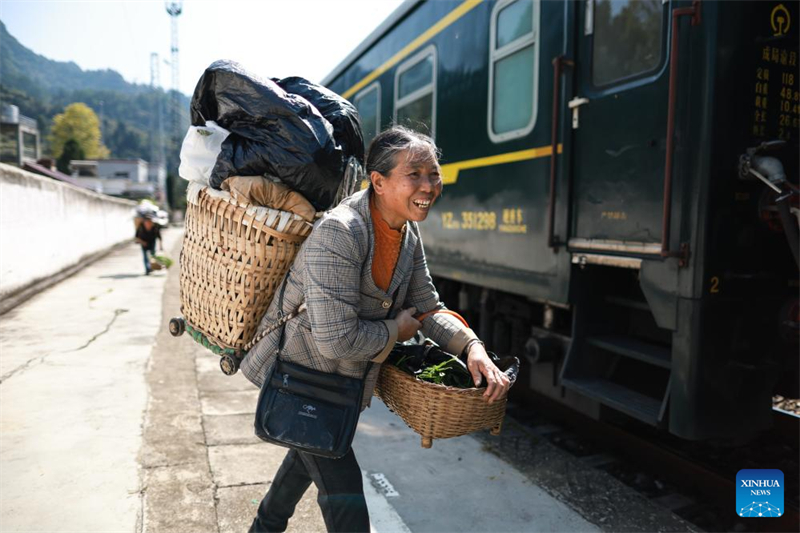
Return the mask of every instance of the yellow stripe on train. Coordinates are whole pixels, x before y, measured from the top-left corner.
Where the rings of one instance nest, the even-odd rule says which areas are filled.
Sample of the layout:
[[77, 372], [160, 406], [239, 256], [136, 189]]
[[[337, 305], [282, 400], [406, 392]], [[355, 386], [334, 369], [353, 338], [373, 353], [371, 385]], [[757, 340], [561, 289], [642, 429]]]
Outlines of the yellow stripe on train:
[[[502, 154], [447, 164], [441, 166], [443, 185], [451, 185], [457, 182], [459, 172], [463, 170], [488, 166], [535, 159], [550, 156], [552, 152], [551, 145], [547, 146]], [[562, 153], [562, 144], [557, 145], [557, 153]]]
[[455, 9], [445, 16], [384, 63], [367, 76], [344, 92], [342, 96], [347, 99], [385, 72], [394, 66], [415, 51], [427, 41], [439, 33], [482, 2], [484, 0], [466, 0]]

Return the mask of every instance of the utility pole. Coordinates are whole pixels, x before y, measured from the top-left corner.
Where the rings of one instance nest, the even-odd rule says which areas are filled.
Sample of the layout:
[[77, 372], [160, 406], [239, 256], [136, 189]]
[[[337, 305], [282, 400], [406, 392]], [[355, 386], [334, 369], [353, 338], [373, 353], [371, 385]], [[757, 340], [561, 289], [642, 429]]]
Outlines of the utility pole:
[[180, 118], [179, 63], [178, 26], [178, 18], [182, 12], [182, 1], [175, 2], [165, 2], [166, 11], [171, 18], [171, 59], [172, 81], [172, 95], [171, 115], [172, 123], [171, 127], [174, 140], [174, 146], [179, 150], [181, 143]]
[[150, 70], [150, 86], [153, 91], [154, 103], [155, 108], [151, 121], [151, 128], [150, 159], [152, 163], [164, 165], [165, 154], [163, 124], [163, 104], [161, 94], [160, 73], [159, 54], [155, 53], [151, 53]]
[[155, 184], [167, 197], [161, 198], [160, 201], [168, 200], [171, 197], [167, 195], [165, 152], [163, 124], [163, 102], [160, 78], [159, 54], [154, 52], [150, 57], [150, 85], [152, 92], [154, 109], [151, 115], [150, 134], [150, 164], [151, 168], [155, 168]]

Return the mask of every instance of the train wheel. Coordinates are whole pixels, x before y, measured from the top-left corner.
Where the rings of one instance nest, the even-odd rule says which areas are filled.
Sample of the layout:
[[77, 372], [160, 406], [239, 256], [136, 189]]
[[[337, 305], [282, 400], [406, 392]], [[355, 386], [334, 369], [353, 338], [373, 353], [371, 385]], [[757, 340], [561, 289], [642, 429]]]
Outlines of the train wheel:
[[239, 363], [237, 359], [229, 355], [222, 355], [220, 361], [220, 368], [224, 374], [230, 376], [236, 374], [239, 368]]
[[177, 337], [182, 335], [185, 331], [185, 322], [183, 318], [175, 317], [170, 320], [169, 325], [169, 330], [171, 335]]

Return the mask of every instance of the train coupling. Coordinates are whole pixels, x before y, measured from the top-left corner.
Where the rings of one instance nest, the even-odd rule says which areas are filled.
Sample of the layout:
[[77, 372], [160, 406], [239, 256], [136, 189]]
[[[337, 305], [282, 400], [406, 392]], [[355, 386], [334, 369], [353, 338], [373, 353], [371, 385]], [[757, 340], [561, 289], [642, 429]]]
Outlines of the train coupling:
[[785, 141], [781, 140], [774, 140], [761, 143], [761, 144], [755, 147], [748, 148], [744, 154], [740, 155], [739, 162], [739, 177], [742, 179], [748, 179], [757, 178], [780, 195], [784, 192], [781, 186], [787, 181], [783, 165], [778, 158], [760, 154], [770, 151], [779, 149], [785, 146]]

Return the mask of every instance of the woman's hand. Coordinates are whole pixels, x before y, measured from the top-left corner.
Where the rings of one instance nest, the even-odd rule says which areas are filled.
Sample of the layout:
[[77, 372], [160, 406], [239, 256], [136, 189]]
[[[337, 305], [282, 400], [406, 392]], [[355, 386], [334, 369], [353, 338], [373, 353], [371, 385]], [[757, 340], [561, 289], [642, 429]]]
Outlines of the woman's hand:
[[416, 314], [416, 307], [412, 307], [400, 311], [396, 317], [395, 320], [398, 326], [398, 342], [403, 342], [412, 338], [422, 326], [421, 322], [415, 319], [413, 315]]
[[502, 398], [507, 392], [510, 387], [510, 380], [490, 359], [483, 345], [476, 342], [471, 345], [468, 353], [467, 366], [472, 376], [476, 387], [480, 386], [482, 381], [482, 375], [486, 377], [487, 387], [483, 397], [488, 399], [489, 404]]

